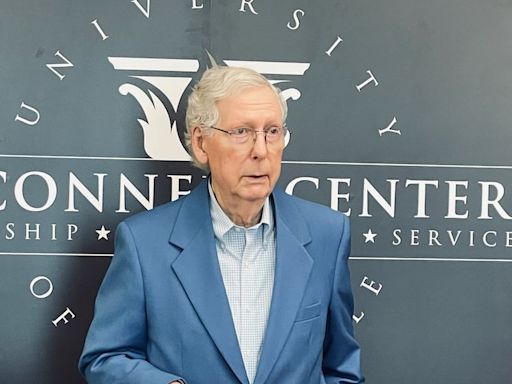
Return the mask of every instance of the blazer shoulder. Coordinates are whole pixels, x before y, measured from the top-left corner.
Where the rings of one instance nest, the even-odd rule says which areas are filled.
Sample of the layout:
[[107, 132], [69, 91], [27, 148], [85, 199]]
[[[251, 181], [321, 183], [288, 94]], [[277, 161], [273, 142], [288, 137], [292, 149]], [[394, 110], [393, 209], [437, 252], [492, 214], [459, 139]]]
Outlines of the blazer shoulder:
[[282, 201], [289, 205], [291, 209], [294, 209], [301, 213], [302, 215], [314, 218], [320, 218], [324, 220], [347, 221], [348, 217], [344, 214], [338, 211], [336, 211], [327, 206], [314, 202], [295, 196], [286, 194], [284, 191], [280, 190], [276, 193]]
[[207, 215], [209, 209], [208, 198], [208, 193], [206, 181], [203, 181], [192, 190], [188, 195], [184, 196], [177, 200], [160, 205], [150, 210], [136, 214], [123, 221], [134, 233], [142, 233], [147, 235], [151, 238], [164, 233], [168, 236], [170, 231], [174, 229], [177, 224], [183, 225], [188, 228], [197, 226], [197, 222], [204, 218], [203, 216]]
[[338, 235], [346, 229], [349, 225], [349, 220], [347, 216], [324, 205], [284, 193], [281, 189], [275, 193], [275, 199], [276, 209], [280, 211], [283, 215], [287, 217], [287, 221], [294, 228], [298, 225], [298, 221], [302, 221], [310, 233], [322, 233], [327, 236], [334, 236]]
[[151, 209], [150, 210], [137, 213], [129, 217], [122, 221], [126, 225], [136, 231], [141, 228], [147, 229], [152, 227], [159, 226], [166, 223], [172, 225], [176, 219], [186, 196], [175, 201], [162, 204]]

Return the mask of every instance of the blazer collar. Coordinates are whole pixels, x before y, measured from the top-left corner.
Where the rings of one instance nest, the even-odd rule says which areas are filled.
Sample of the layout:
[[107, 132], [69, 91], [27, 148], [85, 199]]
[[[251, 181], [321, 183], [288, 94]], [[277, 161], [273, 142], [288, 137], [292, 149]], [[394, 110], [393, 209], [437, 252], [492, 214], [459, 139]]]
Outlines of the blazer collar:
[[278, 220], [289, 229], [291, 234], [295, 237], [300, 244], [305, 245], [311, 241], [311, 236], [310, 231], [304, 216], [302, 214], [296, 205], [295, 201], [279, 187], [276, 187], [272, 194], [275, 208], [276, 224]]

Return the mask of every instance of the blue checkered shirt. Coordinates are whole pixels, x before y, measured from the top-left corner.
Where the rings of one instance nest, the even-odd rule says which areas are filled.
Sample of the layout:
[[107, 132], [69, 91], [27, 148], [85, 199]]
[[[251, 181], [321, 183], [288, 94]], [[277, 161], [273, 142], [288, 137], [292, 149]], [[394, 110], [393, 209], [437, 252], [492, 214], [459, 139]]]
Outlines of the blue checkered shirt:
[[275, 268], [275, 236], [273, 212], [269, 198], [265, 200], [260, 222], [248, 229], [234, 224], [219, 205], [209, 183], [210, 203], [210, 211], [215, 236], [218, 259], [226, 293], [229, 303], [239, 345], [249, 382], [253, 384], [259, 360], [271, 302]]

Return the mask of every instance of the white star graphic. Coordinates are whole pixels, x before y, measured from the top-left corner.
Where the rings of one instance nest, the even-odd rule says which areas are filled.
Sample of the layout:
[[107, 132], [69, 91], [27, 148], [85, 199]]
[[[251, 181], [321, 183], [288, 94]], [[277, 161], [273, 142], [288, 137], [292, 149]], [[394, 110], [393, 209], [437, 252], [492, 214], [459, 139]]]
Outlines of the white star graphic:
[[365, 238], [365, 243], [372, 242], [370, 243], [375, 243], [375, 238], [377, 235], [377, 233], [373, 233], [371, 229], [370, 229], [365, 233], [363, 233], [363, 235]]
[[108, 235], [111, 231], [106, 229], [104, 226], [103, 224], [101, 228], [102, 229], [96, 230], [98, 236], [97, 240], [99, 240], [103, 239], [108, 240]]

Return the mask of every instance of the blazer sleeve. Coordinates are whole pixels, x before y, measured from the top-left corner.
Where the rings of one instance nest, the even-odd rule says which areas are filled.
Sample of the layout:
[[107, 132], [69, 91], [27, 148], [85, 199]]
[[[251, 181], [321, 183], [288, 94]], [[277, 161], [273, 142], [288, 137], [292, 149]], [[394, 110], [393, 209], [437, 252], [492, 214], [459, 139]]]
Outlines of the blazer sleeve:
[[116, 242], [115, 253], [110, 266], [102, 283], [96, 299], [94, 318], [88, 332], [82, 354], [79, 361], [79, 368], [89, 384], [167, 384], [173, 381], [185, 381], [181, 377], [158, 368], [146, 360], [147, 327], [145, 306], [144, 285], [135, 242], [129, 226], [123, 222], [118, 227], [116, 234]]
[[364, 378], [361, 373], [360, 362], [360, 348], [354, 336], [352, 320], [353, 310], [353, 300], [348, 262], [350, 250], [350, 229], [348, 219], [342, 215], [342, 232], [337, 254], [331, 298], [329, 305], [324, 344], [323, 369], [324, 378], [327, 384], [364, 383]]

